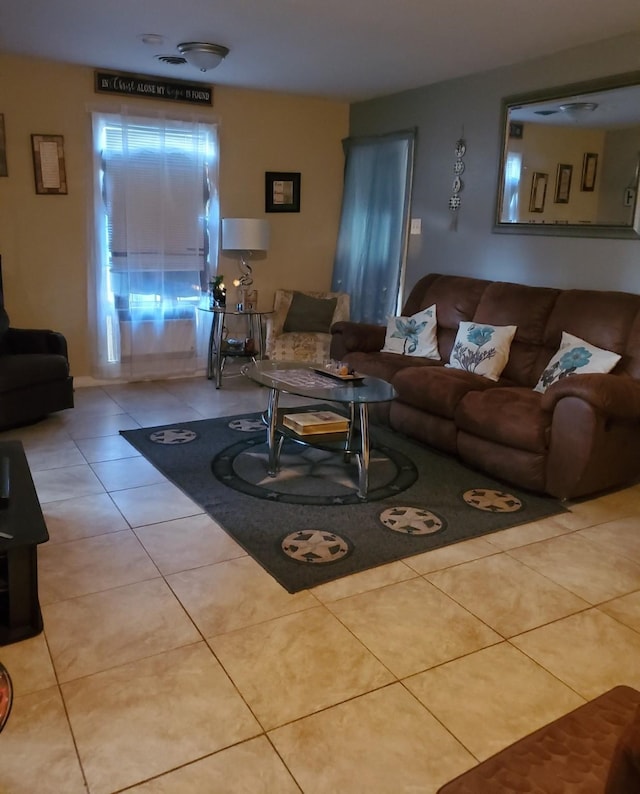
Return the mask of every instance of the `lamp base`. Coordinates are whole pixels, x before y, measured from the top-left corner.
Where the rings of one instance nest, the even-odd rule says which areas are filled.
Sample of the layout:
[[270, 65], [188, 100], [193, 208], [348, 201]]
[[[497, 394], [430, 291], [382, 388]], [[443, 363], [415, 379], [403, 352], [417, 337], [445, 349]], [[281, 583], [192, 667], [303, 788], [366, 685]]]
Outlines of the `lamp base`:
[[257, 311], [258, 294], [258, 290], [240, 286], [237, 291], [237, 300], [236, 309], [239, 311]]

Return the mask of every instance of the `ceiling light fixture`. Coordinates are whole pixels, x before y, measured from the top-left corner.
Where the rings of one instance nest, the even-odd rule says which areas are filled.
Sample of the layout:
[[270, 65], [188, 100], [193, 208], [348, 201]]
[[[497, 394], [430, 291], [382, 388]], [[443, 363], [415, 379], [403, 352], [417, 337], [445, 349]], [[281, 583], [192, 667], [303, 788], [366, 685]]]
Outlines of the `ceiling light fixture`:
[[229, 53], [229, 49], [221, 45], [201, 42], [185, 42], [177, 45], [178, 50], [186, 58], [187, 62], [204, 72], [216, 68]]
[[572, 102], [570, 103], [559, 105], [559, 109], [563, 112], [570, 114], [578, 114], [591, 112], [597, 109], [598, 104], [594, 102]]

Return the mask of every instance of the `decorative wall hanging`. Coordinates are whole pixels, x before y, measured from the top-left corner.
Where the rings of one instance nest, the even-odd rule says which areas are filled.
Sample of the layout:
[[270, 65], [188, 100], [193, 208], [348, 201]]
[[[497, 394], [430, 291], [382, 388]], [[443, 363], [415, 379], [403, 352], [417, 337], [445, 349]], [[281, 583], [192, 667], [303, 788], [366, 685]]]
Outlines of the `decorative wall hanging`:
[[265, 212], [300, 212], [300, 196], [301, 174], [297, 172], [265, 172]]
[[464, 128], [461, 137], [456, 141], [455, 150], [455, 159], [453, 168], [454, 178], [452, 185], [452, 194], [448, 203], [449, 209], [456, 213], [452, 221], [451, 227], [452, 231], [457, 229], [457, 210], [460, 210], [461, 202], [460, 193], [464, 186], [461, 176], [464, 172], [465, 168], [465, 164], [463, 158], [466, 153], [466, 143], [464, 139]]
[[67, 194], [67, 183], [62, 135], [51, 135], [31, 134], [36, 194], [58, 195]]
[[95, 91], [99, 93], [107, 93], [148, 98], [152, 99], [185, 102], [192, 104], [213, 106], [213, 90], [211, 86], [199, 83], [195, 84], [142, 75], [102, 71], [95, 71]]
[[0, 177], [4, 176], [8, 176], [8, 171], [6, 147], [5, 127], [4, 120], [4, 114], [0, 114]]

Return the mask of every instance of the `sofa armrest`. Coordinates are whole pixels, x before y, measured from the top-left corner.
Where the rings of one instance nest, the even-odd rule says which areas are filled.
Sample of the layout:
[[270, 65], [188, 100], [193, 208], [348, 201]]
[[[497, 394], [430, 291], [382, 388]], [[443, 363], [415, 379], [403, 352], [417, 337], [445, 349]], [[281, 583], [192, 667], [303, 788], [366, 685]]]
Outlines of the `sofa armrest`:
[[550, 386], [542, 396], [541, 406], [544, 410], [552, 412], [558, 401], [569, 396], [581, 399], [608, 415], [626, 419], [640, 419], [640, 382], [624, 375], [600, 374], [578, 374], [564, 378]]
[[12, 354], [57, 354], [68, 358], [68, 354], [66, 338], [59, 332], [43, 329], [21, 329], [9, 327], [2, 340], [2, 352]]
[[331, 351], [332, 358], [341, 359], [349, 352], [376, 352], [381, 350], [384, 345], [386, 327], [372, 324], [343, 321], [332, 324], [331, 332], [332, 334]]

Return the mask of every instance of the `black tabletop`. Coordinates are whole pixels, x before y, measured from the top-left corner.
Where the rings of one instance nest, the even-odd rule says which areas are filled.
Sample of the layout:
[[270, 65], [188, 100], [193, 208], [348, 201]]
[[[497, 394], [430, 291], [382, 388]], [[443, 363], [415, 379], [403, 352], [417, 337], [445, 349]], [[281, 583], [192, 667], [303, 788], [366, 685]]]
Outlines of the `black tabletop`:
[[48, 540], [49, 536], [22, 444], [18, 441], [0, 442], [0, 460], [9, 459], [9, 478], [10, 486], [8, 503], [0, 508], [0, 553], [16, 547], [39, 544]]

